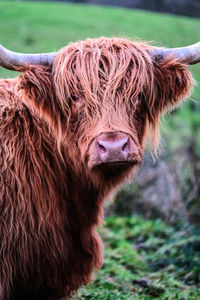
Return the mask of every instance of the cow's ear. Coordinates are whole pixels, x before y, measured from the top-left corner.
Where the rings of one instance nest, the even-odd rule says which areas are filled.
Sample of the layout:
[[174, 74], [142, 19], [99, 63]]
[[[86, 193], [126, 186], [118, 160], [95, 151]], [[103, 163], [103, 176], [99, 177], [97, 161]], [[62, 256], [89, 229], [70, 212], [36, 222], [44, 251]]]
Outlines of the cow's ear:
[[152, 98], [149, 104], [150, 115], [151, 115], [153, 119], [157, 119], [159, 115], [166, 111], [172, 110], [175, 106], [185, 99], [190, 96], [192, 86], [194, 81], [189, 70], [188, 71], [187, 66], [175, 60], [169, 59], [162, 61], [154, 63], [154, 85], [153, 89]]
[[64, 119], [64, 110], [62, 109], [58, 99], [56, 96], [51, 68], [42, 66], [31, 66], [29, 70], [25, 71], [20, 77], [19, 84], [19, 89], [21, 93], [22, 99], [26, 106], [30, 109], [36, 112], [41, 119], [47, 122], [50, 128], [57, 132], [60, 128], [61, 124], [61, 120]]
[[52, 105], [54, 101], [54, 94], [51, 76], [51, 72], [49, 68], [38, 66], [36, 67], [32, 67], [26, 71], [20, 76], [20, 80], [19, 89], [21, 92], [22, 97], [22, 101], [29, 107], [33, 109], [41, 115], [47, 113], [47, 114], [51, 114]]

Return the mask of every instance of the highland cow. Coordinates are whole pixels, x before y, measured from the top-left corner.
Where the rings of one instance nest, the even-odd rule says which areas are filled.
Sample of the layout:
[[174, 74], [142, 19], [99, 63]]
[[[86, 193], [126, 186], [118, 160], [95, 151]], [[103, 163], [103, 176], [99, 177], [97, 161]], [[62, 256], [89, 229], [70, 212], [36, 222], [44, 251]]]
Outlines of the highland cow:
[[6, 68], [21, 71], [21, 75], [15, 79], [0, 80], [0, 231], [1, 235], [0, 256], [0, 300], [57, 300], [65, 297], [69, 298], [79, 287], [88, 283], [92, 280], [94, 272], [100, 268], [102, 263], [102, 242], [96, 230], [97, 225], [101, 224], [103, 216], [103, 201], [118, 185], [131, 178], [142, 162], [142, 155], [150, 133], [156, 147], [159, 139], [159, 120], [162, 113], [172, 108], [189, 95], [193, 81], [186, 65], [194, 63], [200, 60], [193, 52], [199, 49], [199, 45], [173, 49], [155, 48], [146, 44], [118, 38], [98, 38], [70, 44], [56, 53], [34, 55], [14, 53], [0, 46], [0, 65]]

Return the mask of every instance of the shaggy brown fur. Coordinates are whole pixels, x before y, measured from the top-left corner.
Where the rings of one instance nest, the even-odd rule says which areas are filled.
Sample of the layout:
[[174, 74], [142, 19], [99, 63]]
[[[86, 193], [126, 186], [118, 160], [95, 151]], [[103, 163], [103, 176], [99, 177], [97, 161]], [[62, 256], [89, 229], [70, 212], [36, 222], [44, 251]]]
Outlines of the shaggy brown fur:
[[[1, 237], [0, 252], [0, 300], [23, 300], [27, 299], [42, 300], [46, 299], [53, 300], [68, 297], [81, 286], [88, 283], [93, 277], [93, 272], [101, 267], [102, 259], [102, 244], [95, 227], [102, 223], [102, 208], [103, 201], [112, 189], [132, 175], [140, 164], [149, 129], [152, 128], [154, 137], [158, 136], [158, 126], [160, 114], [173, 107], [189, 94], [192, 82], [191, 75], [184, 65], [169, 58], [162, 62], [152, 61], [149, 54], [150, 46], [142, 43], [135, 43], [125, 39], [113, 38], [100, 38], [74, 43], [62, 49], [57, 55], [52, 68], [30, 66], [15, 80], [0, 80], [0, 233]], [[116, 131], [124, 132], [132, 138], [138, 150], [138, 164], [122, 170], [117, 168], [91, 168], [91, 143], [102, 133]]]

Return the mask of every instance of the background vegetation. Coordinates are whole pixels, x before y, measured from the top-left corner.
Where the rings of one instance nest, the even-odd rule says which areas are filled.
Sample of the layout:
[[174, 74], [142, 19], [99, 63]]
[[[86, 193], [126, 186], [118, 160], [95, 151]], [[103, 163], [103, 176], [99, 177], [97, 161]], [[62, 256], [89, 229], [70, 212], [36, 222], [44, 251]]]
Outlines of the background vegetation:
[[[107, 217], [101, 234], [105, 245], [104, 264], [94, 283], [81, 290], [75, 299], [111, 300], [116, 299], [180, 299], [200, 299], [200, 242], [199, 231], [200, 209], [200, 115], [200, 66], [191, 66], [197, 84], [191, 97], [192, 101], [188, 101], [170, 116], [165, 118], [162, 131], [163, 141], [161, 145], [161, 153], [155, 164], [150, 156], [145, 157], [144, 166], [132, 184], [122, 189], [116, 196], [116, 201], [106, 208]], [[200, 20], [182, 17], [123, 9], [56, 3], [39, 2], [3, 1], [0, 5], [0, 20], [1, 44], [12, 50], [22, 52], [44, 52], [55, 51], [71, 42], [89, 37], [110, 36], [120, 36], [149, 41], [153, 44], [171, 47], [188, 45], [199, 41]], [[0, 68], [0, 78], [15, 77], [17, 73]]]

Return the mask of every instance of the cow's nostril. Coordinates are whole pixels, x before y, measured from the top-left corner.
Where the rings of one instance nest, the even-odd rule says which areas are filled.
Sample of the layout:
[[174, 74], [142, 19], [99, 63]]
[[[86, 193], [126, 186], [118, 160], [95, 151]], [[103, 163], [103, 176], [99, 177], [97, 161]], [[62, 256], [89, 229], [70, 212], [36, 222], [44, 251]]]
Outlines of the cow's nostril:
[[97, 167], [98, 166], [102, 164], [112, 164], [116, 163], [115, 166], [117, 165], [118, 166], [124, 163], [125, 165], [130, 163], [133, 159], [134, 158], [136, 153], [134, 141], [133, 140], [129, 135], [122, 132], [116, 132], [118, 131], [110, 133], [103, 133], [98, 136], [94, 141], [90, 149], [91, 157], [91, 161], [97, 162], [96, 163]]
[[97, 154], [100, 160], [106, 162], [119, 161], [123, 161], [127, 160], [128, 156], [130, 153], [130, 139], [127, 135], [123, 134], [115, 134], [115, 136], [110, 137], [109, 135], [105, 134], [97, 141], [96, 146]]
[[128, 141], [123, 145], [122, 150], [123, 152], [127, 152], [129, 150]]
[[106, 148], [99, 142], [97, 142], [98, 150], [99, 148], [100, 152], [105, 153], [106, 152]]

